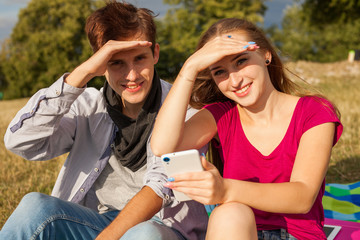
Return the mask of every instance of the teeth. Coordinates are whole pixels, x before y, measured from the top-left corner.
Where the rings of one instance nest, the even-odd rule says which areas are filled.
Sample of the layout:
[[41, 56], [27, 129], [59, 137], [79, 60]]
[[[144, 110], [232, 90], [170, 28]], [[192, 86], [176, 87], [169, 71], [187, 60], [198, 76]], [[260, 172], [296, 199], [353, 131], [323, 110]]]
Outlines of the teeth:
[[130, 85], [132, 86], [127, 86], [127, 88], [132, 89], [134, 89], [138, 87], [138, 85]]
[[235, 92], [238, 93], [242, 93], [246, 91], [250, 86], [251, 85], [248, 85], [246, 86], [241, 89]]

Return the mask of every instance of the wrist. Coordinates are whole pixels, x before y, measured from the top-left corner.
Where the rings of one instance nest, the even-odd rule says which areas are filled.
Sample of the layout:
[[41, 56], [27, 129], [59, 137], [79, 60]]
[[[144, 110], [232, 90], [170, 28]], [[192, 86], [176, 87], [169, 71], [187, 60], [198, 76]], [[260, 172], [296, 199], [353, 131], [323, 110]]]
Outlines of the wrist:
[[196, 65], [195, 65], [190, 61], [187, 60], [184, 64], [182, 68], [179, 73], [179, 77], [180, 76], [186, 80], [189, 81], [194, 82], [199, 72]]
[[65, 82], [73, 87], [82, 88], [95, 76], [92, 76], [89, 72], [85, 70], [80, 66], [76, 68], [64, 79]]
[[222, 201], [222, 203], [227, 203], [232, 201], [231, 196], [230, 190], [231, 182], [229, 179], [223, 178], [223, 185], [224, 191]]

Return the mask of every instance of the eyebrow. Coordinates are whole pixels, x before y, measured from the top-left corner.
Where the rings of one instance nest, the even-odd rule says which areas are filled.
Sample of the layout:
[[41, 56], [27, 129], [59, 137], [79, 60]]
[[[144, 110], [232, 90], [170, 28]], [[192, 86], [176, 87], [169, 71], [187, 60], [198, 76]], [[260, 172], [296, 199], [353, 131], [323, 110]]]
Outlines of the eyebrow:
[[[249, 54], [247, 52], [243, 52], [239, 54], [235, 56], [235, 57], [231, 59], [231, 62], [235, 61], [235, 60], [244, 55], [245, 55]], [[216, 66], [216, 67], [210, 69], [210, 71], [216, 70], [216, 69], [220, 68], [220, 66]]]

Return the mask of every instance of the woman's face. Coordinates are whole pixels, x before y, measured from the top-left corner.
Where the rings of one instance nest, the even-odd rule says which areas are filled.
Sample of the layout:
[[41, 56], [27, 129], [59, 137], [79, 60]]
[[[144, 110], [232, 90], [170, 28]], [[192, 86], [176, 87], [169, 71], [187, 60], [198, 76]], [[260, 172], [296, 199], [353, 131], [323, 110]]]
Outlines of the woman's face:
[[[271, 83], [267, 68], [266, 59], [271, 60], [271, 54], [268, 52], [264, 54], [263, 51], [255, 50], [257, 51], [246, 51], [238, 54], [226, 56], [216, 63], [209, 66], [212, 76], [220, 91], [227, 97], [244, 107], [250, 107], [257, 104], [265, 94], [271, 92], [274, 88]], [[240, 32], [234, 32], [229, 34], [232, 38], [247, 42], [252, 40], [247, 38], [245, 35]]]

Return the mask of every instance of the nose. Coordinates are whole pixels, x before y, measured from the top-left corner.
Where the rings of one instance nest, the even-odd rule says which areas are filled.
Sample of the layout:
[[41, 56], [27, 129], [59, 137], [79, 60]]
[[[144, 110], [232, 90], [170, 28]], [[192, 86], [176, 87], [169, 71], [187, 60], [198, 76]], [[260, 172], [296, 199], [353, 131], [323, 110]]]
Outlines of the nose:
[[229, 80], [231, 87], [236, 88], [237, 88], [241, 86], [242, 78], [241, 74], [237, 71], [234, 71], [229, 73]]
[[128, 73], [126, 77], [127, 80], [130, 81], [136, 81], [137, 77], [138, 79], [138, 74], [135, 68], [131, 67], [128, 71]]

